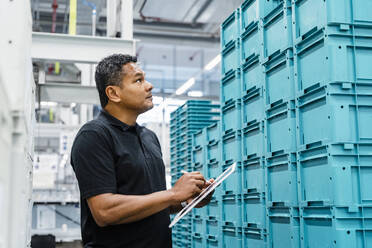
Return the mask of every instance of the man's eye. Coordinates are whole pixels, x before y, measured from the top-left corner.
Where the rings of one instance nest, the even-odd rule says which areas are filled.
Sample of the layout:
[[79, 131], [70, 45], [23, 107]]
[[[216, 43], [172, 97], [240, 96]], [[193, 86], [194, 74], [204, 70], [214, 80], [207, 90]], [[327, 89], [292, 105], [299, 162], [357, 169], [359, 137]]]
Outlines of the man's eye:
[[143, 81], [141, 79], [137, 79], [136, 82], [140, 82], [139, 83]]

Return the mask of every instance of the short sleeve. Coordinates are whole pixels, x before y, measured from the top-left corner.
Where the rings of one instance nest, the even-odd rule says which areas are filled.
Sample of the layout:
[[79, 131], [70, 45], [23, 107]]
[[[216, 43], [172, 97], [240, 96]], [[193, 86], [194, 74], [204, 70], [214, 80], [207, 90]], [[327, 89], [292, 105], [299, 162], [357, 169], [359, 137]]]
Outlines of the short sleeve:
[[116, 193], [116, 177], [114, 160], [110, 146], [103, 134], [101, 134], [97, 131], [82, 131], [75, 139], [71, 154], [71, 163], [75, 172], [78, 181], [81, 197], [83, 199], [89, 198], [89, 197], [105, 193]]

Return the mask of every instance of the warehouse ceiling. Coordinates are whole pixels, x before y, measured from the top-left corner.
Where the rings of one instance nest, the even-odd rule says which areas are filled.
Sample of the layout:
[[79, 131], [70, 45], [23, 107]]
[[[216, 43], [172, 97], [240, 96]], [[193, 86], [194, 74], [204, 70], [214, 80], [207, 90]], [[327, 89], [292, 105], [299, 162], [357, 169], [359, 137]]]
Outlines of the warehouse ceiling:
[[[184, 37], [196, 38], [195, 33], [199, 33], [200, 37], [207, 37], [214, 38], [218, 41], [220, 24], [228, 15], [242, 3], [242, 0], [165, 0], [133, 0], [134, 34], [138, 33], [141, 34], [144, 26], [148, 26], [152, 28], [157, 26], [156, 30], [164, 30], [170, 36], [172, 29], [176, 34], [185, 31], [189, 31], [184, 33]], [[78, 10], [77, 20], [78, 34], [91, 34], [91, 7], [87, 4], [93, 4], [97, 7], [98, 26], [103, 29], [105, 28], [103, 24], [106, 22], [106, 0], [78, 0], [77, 12]], [[52, 26], [53, 0], [32, 0], [33, 26], [35, 31], [51, 32]], [[67, 33], [68, 27], [69, 4], [70, 0], [57, 0], [57, 8], [56, 33]], [[160, 34], [160, 32], [154, 32], [154, 35]]]
[[[151, 80], [160, 92], [173, 92], [188, 79], [199, 71], [220, 52], [219, 36], [220, 26], [224, 19], [244, 1], [240, 0], [133, 0], [133, 14], [134, 20], [133, 33], [134, 39], [140, 40], [136, 52], [147, 73], [147, 77]], [[92, 5], [96, 5], [97, 13], [96, 36], [106, 36], [106, 0], [77, 0], [77, 35], [92, 35]], [[32, 5], [33, 31], [51, 32], [53, 24], [53, 0], [31, 0]], [[208, 75], [204, 75], [202, 80], [198, 80], [192, 90], [210, 91], [206, 95], [219, 96], [218, 88], [220, 77], [220, 72], [218, 67]], [[69, 15], [69, 6], [70, 0], [57, 0], [55, 28], [55, 33], [68, 33]], [[209, 79], [207, 84], [205, 78]]]

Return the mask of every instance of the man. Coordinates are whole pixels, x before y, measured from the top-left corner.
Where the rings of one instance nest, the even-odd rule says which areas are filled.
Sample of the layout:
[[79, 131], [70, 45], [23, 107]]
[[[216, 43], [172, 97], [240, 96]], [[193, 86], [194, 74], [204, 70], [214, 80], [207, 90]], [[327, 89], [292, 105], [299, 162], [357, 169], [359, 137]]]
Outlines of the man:
[[[128, 55], [115, 54], [103, 59], [96, 68], [95, 78], [101, 104], [103, 109], [97, 118], [87, 123], [79, 130], [72, 147], [71, 162], [79, 184], [81, 200], [81, 222], [82, 236], [84, 247], [106, 247], [110, 248], [121, 247], [155, 247], [163, 248], [171, 247], [171, 231], [168, 227], [170, 222], [169, 214], [181, 210], [181, 202], [189, 201], [209, 184], [199, 172], [185, 173], [170, 190], [166, 190], [165, 172], [160, 145], [156, 135], [151, 131], [136, 124], [137, 116], [153, 108], [152, 93], [153, 86], [145, 80], [145, 74], [136, 63], [136, 58]], [[205, 206], [211, 197], [199, 206]]]

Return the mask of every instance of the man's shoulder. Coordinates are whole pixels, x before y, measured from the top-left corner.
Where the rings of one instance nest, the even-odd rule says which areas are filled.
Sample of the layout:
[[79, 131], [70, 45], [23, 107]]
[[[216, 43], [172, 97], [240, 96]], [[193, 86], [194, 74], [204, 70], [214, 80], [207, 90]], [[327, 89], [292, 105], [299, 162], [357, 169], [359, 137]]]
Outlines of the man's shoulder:
[[151, 137], [153, 139], [157, 140], [157, 136], [154, 131], [151, 130], [146, 127], [142, 126], [140, 126], [142, 134], [146, 136]]
[[140, 128], [141, 128], [143, 133], [146, 134], [152, 135], [156, 135], [153, 131], [144, 126], [140, 126]]
[[79, 134], [86, 133], [95, 133], [101, 136], [105, 136], [109, 135], [109, 130], [106, 123], [96, 119], [94, 119], [84, 124], [79, 130], [77, 134], [77, 137], [81, 135]]

